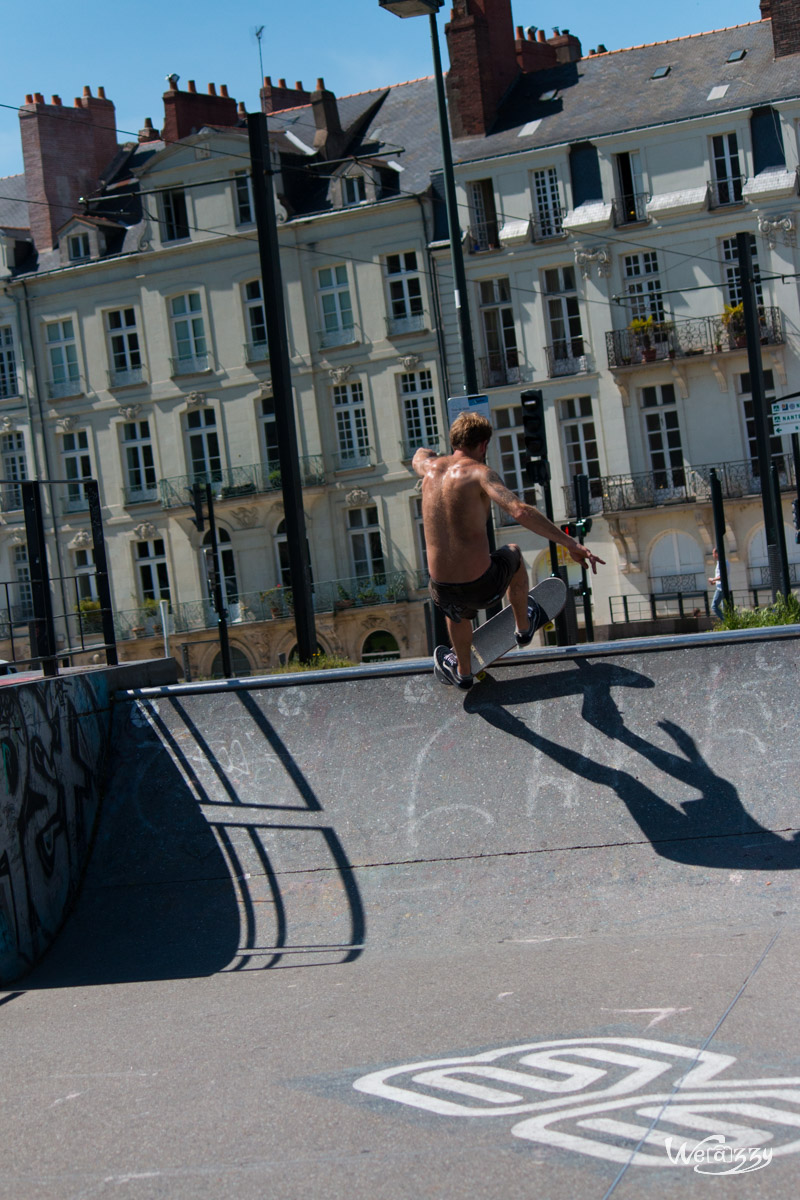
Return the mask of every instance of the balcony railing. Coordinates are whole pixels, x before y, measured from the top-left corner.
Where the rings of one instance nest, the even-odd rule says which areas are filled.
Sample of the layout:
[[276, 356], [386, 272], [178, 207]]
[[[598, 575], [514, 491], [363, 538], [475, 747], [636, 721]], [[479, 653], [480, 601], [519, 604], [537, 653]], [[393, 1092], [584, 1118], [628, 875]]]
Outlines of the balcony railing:
[[349, 324], [326, 330], [322, 330], [318, 331], [318, 342], [320, 350], [339, 346], [351, 345], [357, 341], [356, 330], [354, 324]]
[[138, 486], [125, 486], [123, 490], [124, 500], [124, 504], [127, 506], [145, 503], [157, 503], [160, 497], [160, 493], [158, 483], [151, 486], [144, 485]]
[[[606, 332], [608, 364], [611, 369], [674, 358], [682, 358], [730, 351], [747, 346], [741, 317], [714, 316], [656, 322], [648, 334], [628, 329]], [[761, 343], [771, 345], [784, 343], [781, 309], [774, 307], [760, 307], [759, 312], [759, 328]]]
[[334, 454], [335, 470], [339, 471], [360, 470], [375, 467], [376, 457], [373, 447], [367, 446], [340, 451]]
[[560, 208], [554, 208], [549, 211], [541, 211], [533, 217], [533, 232], [534, 242], [539, 242], [567, 237], [563, 225], [564, 214]]
[[258, 363], [268, 361], [269, 357], [269, 348], [266, 340], [244, 342], [244, 347], [245, 361], [248, 363]]
[[581, 373], [590, 370], [589, 359], [584, 348], [583, 338], [574, 338], [567, 340], [561, 340], [545, 347], [548, 375], [551, 378]]
[[401, 449], [402, 461], [410, 461], [413, 457], [417, 449], [423, 447], [435, 450], [439, 454], [446, 453], [445, 446], [441, 438], [437, 434], [433, 436], [418, 435], [406, 438], [400, 443]]
[[648, 222], [647, 203], [650, 198], [649, 193], [631, 193], [617, 197], [614, 202], [614, 222], [617, 227], [629, 224]]
[[494, 219], [471, 224], [468, 231], [467, 241], [469, 253], [480, 253], [500, 249], [498, 221]]
[[[222, 469], [203, 474], [186, 475], [161, 479], [158, 484], [161, 506], [166, 509], [191, 505], [192, 488], [195, 483], [210, 484], [215, 501], [233, 499], [280, 490], [282, 485], [280, 466], [276, 461]], [[304, 457], [300, 459], [301, 482], [304, 487], [318, 486], [326, 482], [322, 455]]]
[[427, 328], [425, 313], [415, 313], [401, 316], [386, 316], [386, 328], [388, 337], [395, 337], [423, 331]]
[[146, 374], [143, 365], [122, 369], [110, 369], [108, 372], [108, 387], [112, 390], [117, 388], [121, 388], [138, 385], [146, 382]]
[[206, 373], [210, 368], [209, 357], [208, 353], [204, 353], [171, 358], [171, 377], [179, 377], [193, 374]]
[[60, 399], [83, 394], [84, 390], [83, 382], [80, 376], [76, 376], [65, 379], [49, 381], [47, 385], [48, 395], [51, 400]]
[[[683, 467], [639, 474], [602, 477], [602, 512], [607, 513], [696, 501], [711, 501], [710, 471], [715, 468], [724, 499], [733, 499], [760, 495], [761, 488], [757, 461], [746, 460], [735, 462]], [[772, 461], [777, 467], [781, 491], [791, 491], [796, 485], [793, 457], [790, 453], [772, 456]]]
[[517, 351], [508, 349], [504, 352], [493, 353], [479, 360], [483, 387], [489, 388], [519, 383], [522, 379], [521, 369], [519, 365]]
[[744, 203], [743, 189], [747, 177], [738, 175], [725, 178], [709, 181], [710, 205], [711, 209], [736, 205]]
[[22, 509], [22, 500], [21, 485], [18, 483], [4, 483], [0, 485], [0, 512], [8, 513]]

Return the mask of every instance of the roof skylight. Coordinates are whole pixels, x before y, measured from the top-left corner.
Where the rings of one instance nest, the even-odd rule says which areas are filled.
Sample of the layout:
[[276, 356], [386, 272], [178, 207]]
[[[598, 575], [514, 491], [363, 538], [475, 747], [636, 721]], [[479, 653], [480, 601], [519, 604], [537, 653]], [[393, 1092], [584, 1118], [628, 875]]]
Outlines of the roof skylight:
[[739, 49], [731, 52], [726, 61], [729, 63], [741, 61], [745, 56], [748, 50], [744, 49]]
[[664, 78], [671, 72], [671, 66], [667, 65], [658, 67], [654, 70], [651, 76], [652, 79], [659, 79]]

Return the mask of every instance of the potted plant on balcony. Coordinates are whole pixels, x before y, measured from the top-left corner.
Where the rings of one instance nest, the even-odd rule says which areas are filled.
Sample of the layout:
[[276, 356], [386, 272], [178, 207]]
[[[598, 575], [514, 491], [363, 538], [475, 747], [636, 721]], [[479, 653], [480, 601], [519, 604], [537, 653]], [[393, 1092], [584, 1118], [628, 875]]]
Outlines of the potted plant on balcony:
[[656, 347], [651, 343], [655, 325], [652, 313], [645, 318], [636, 316], [630, 323], [629, 328], [641, 350], [643, 361], [654, 361], [656, 357]]
[[338, 593], [337, 598], [334, 602], [334, 612], [340, 612], [352, 607], [354, 603], [353, 598], [340, 583], [337, 588]]
[[731, 344], [736, 347], [743, 347], [746, 343], [746, 337], [744, 321], [743, 302], [733, 305], [725, 304], [722, 316], [722, 321], [727, 331]]
[[75, 609], [80, 618], [80, 626], [83, 633], [96, 633], [102, 631], [102, 617], [100, 601], [89, 598], [83, 598]]

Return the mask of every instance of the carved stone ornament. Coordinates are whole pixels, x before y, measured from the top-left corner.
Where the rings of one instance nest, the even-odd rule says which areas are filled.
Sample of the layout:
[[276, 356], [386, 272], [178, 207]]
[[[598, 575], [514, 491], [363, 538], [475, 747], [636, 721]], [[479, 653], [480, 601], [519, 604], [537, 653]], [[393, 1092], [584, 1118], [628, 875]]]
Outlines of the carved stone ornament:
[[93, 544], [93, 540], [91, 534], [85, 530], [79, 530], [68, 544], [70, 550], [91, 548]]
[[355, 488], [346, 494], [346, 500], [348, 504], [354, 506], [367, 504], [370, 500], [370, 495], [366, 490], [359, 488]]
[[155, 526], [149, 522], [142, 522], [133, 529], [134, 536], [139, 540], [152, 540], [158, 536], [158, 532]]
[[766, 239], [770, 248], [775, 250], [778, 234], [783, 234], [783, 241], [786, 246], [796, 246], [796, 237], [794, 219], [790, 216], [783, 216], [772, 219], [761, 215], [758, 220], [759, 231]]
[[241, 507], [233, 510], [232, 514], [232, 518], [241, 529], [252, 529], [257, 523], [257, 514], [255, 509], [247, 507]]
[[60, 434], [69, 433], [75, 431], [77, 422], [74, 417], [66, 417], [59, 420], [56, 425], [56, 431]]
[[400, 361], [403, 367], [406, 371], [410, 371], [414, 370], [421, 360], [421, 356], [414, 354], [410, 354], [401, 356]]
[[7, 433], [16, 430], [17, 426], [17, 423], [14, 417], [6, 415], [0, 421], [0, 432]]
[[133, 404], [121, 408], [121, 414], [126, 421], [133, 421], [138, 417], [142, 410], [142, 404]]
[[598, 246], [591, 249], [575, 249], [575, 260], [581, 271], [583, 277], [588, 279], [591, 275], [591, 266], [596, 263], [599, 277], [607, 277], [611, 270], [611, 257], [607, 248]]
[[8, 541], [11, 546], [18, 546], [26, 544], [26, 538], [21, 530], [15, 529], [9, 533]]
[[329, 375], [334, 384], [341, 385], [345, 383], [349, 377], [352, 371], [352, 365], [341, 366], [329, 368]]
[[198, 407], [206, 403], [206, 398], [202, 392], [194, 391], [187, 396], [187, 407]]

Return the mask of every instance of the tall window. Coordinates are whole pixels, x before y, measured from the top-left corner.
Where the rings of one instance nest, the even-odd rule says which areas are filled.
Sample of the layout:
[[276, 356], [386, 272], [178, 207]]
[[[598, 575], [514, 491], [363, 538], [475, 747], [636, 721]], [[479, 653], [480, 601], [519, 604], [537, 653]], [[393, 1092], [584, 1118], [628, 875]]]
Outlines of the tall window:
[[399, 383], [403, 406], [403, 414], [405, 434], [404, 457], [410, 459], [420, 446], [437, 447], [439, 438], [438, 424], [431, 372], [427, 370], [400, 374]]
[[680, 428], [677, 410], [674, 385], [665, 384], [660, 386], [643, 388], [641, 393], [647, 445], [654, 486], [658, 490], [681, 489], [686, 485]]
[[499, 244], [499, 235], [492, 181], [490, 178], [470, 182], [467, 186], [470, 211], [470, 248], [473, 253], [497, 248]]
[[[292, 581], [285, 519], [279, 523], [276, 531], [275, 542], [277, 561], [277, 568], [281, 583], [284, 588], [290, 589]], [[306, 538], [306, 558], [313, 593], [314, 583], [309, 542]]]
[[345, 344], [354, 341], [354, 322], [346, 266], [342, 264], [320, 269], [317, 273], [319, 300], [323, 326], [321, 337], [321, 347], [325, 347]]
[[[751, 378], [749, 373], [742, 373], [737, 379], [739, 393], [741, 397], [751, 470], [755, 480], [760, 477], [760, 469], [756, 428], [756, 422], [751, 390]], [[770, 412], [770, 407], [775, 398], [774, 376], [772, 370], [765, 369], [763, 373], [765, 396], [768, 414], [769, 442], [769, 453], [781, 474], [785, 474], [787, 465], [783, 452], [782, 439], [774, 433]]]
[[107, 311], [105, 315], [108, 346], [111, 366], [111, 386], [142, 382], [142, 363], [135, 311], [132, 306], [123, 309]]
[[333, 388], [333, 395], [338, 447], [338, 464], [341, 469], [370, 465], [370, 454], [366, 408], [364, 401], [362, 385], [359, 381], [343, 385], [338, 385]]
[[14, 344], [11, 326], [0, 326], [0, 399], [5, 399], [17, 395], [19, 391], [17, 377]]
[[[724, 276], [724, 284], [727, 297], [727, 302], [732, 308], [743, 303], [743, 296], [736, 238], [724, 238], [722, 242], [722, 253]], [[757, 302], [758, 306], [763, 306], [763, 287], [760, 276], [760, 269], [757, 259], [757, 247], [755, 235], [751, 235], [750, 244], [753, 279]]]
[[68, 511], [85, 510], [88, 506], [85, 490], [81, 481], [92, 477], [91, 461], [89, 452], [88, 435], [87, 430], [80, 430], [62, 434], [62, 457], [64, 473], [67, 482], [66, 506]]
[[0, 435], [0, 509], [5, 512], [22, 509], [22, 496], [20, 482], [27, 479], [27, 471], [24, 438], [21, 432], [16, 431]]
[[[493, 415], [495, 426], [498, 432], [496, 442], [500, 457], [500, 471], [505, 485], [529, 504], [536, 505], [536, 488], [528, 481], [524, 467], [526, 453], [522, 423], [522, 410], [520, 406], [496, 409]], [[501, 525], [514, 524], [513, 518], [501, 510], [499, 518]]]
[[157, 482], [149, 423], [147, 419], [124, 423], [122, 427], [122, 444], [124, 459], [125, 483], [125, 499], [128, 504], [154, 500], [158, 495]]
[[393, 335], [416, 331], [423, 328], [423, 303], [420, 278], [416, 252], [411, 251], [387, 256], [385, 263], [389, 310], [388, 331]]
[[53, 399], [76, 394], [80, 389], [80, 379], [76, 343], [73, 323], [71, 318], [49, 323], [46, 327], [46, 337], [50, 377], [50, 394]]
[[413, 511], [413, 520], [416, 533], [416, 540], [420, 570], [418, 586], [425, 586], [429, 577], [429, 571], [422, 513], [422, 501], [420, 496], [414, 496], [412, 501]]
[[585, 368], [583, 339], [574, 268], [570, 266], [550, 268], [544, 272], [544, 286], [550, 338], [550, 343], [547, 349], [549, 374], [553, 376], [574, 373]]
[[260, 280], [253, 280], [244, 285], [244, 303], [248, 340], [246, 351], [248, 361], [262, 361], [268, 357], [268, 346], [265, 313]]
[[567, 484], [574, 496], [573, 477], [578, 474], [586, 474], [589, 478], [590, 498], [602, 497], [602, 486], [598, 448], [591, 397], [583, 396], [560, 400], [559, 411], [566, 466]]
[[254, 220], [254, 208], [252, 182], [249, 171], [243, 170], [234, 172], [236, 220], [236, 225], [252, 224]]
[[[217, 527], [217, 548], [218, 558], [217, 569], [224, 597], [227, 604], [237, 603], [239, 599], [239, 593], [234, 556], [230, 535], [222, 525]], [[209, 529], [203, 540], [203, 544], [209, 554], [211, 553], [211, 533]]]
[[376, 583], [382, 582], [385, 574], [385, 564], [376, 505], [349, 510], [347, 515], [351, 552], [354, 574], [359, 579], [373, 577]]
[[88, 233], [82, 232], [68, 237], [68, 254], [70, 262], [77, 262], [85, 260], [90, 257], [90, 239]]
[[616, 221], [618, 225], [643, 221], [647, 219], [646, 204], [647, 198], [644, 189], [640, 156], [636, 150], [615, 155], [615, 170], [617, 187], [616, 208]]
[[721, 206], [738, 203], [742, 200], [743, 180], [737, 136], [735, 132], [712, 136], [712, 143], [714, 204]]
[[186, 418], [191, 472], [195, 482], [219, 482], [222, 478], [221, 462], [218, 433], [216, 427], [216, 415], [213, 408], [207, 407], [190, 411]]
[[207, 346], [200, 293], [195, 292], [171, 298], [170, 306], [173, 340], [176, 356], [172, 363], [176, 375], [206, 370], [208, 366]]
[[262, 459], [270, 469], [279, 467], [279, 450], [274, 396], [262, 397], [261, 403]]
[[13, 562], [16, 588], [15, 586], [16, 602], [12, 609], [12, 619], [16, 621], [26, 621], [33, 617], [33, 604], [27, 545], [16, 545], [13, 549]]
[[366, 199], [366, 185], [364, 175], [343, 176], [342, 183], [342, 191], [343, 205], [348, 206], [355, 205], [360, 203]]
[[[85, 600], [97, 601], [98, 597], [96, 578], [96, 569], [93, 549], [79, 548], [72, 552], [74, 581], [78, 602]], [[94, 632], [95, 620], [91, 620], [96, 614], [92, 614], [88, 620], [84, 618], [83, 627], [85, 632]], [[95, 619], [99, 625], [99, 612]]]
[[630, 314], [632, 318], [645, 319], [651, 316], [654, 322], [662, 322], [665, 318], [657, 253], [648, 251], [625, 256], [623, 261], [627, 292], [630, 302]]
[[135, 543], [135, 555], [141, 600], [171, 600], [168, 571], [166, 559], [164, 539], [156, 538]]
[[558, 176], [555, 168], [550, 167], [532, 172], [532, 189], [534, 208], [535, 236], [538, 240], [561, 236], [563, 232], [563, 214], [559, 194]]
[[190, 234], [185, 192], [181, 187], [159, 193], [162, 238], [162, 242], [170, 242], [189, 238]]
[[505, 278], [480, 281], [479, 292], [482, 325], [487, 357], [483, 365], [483, 386], [490, 387], [519, 382], [519, 362], [509, 280]]

